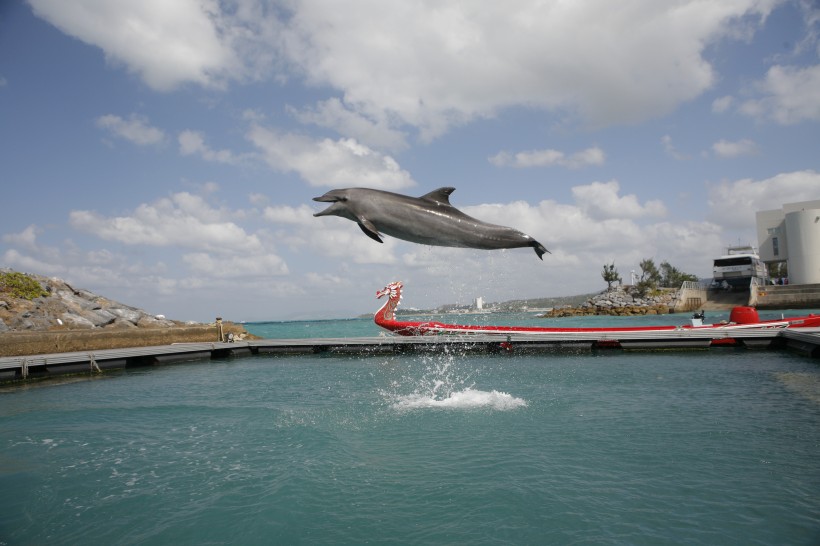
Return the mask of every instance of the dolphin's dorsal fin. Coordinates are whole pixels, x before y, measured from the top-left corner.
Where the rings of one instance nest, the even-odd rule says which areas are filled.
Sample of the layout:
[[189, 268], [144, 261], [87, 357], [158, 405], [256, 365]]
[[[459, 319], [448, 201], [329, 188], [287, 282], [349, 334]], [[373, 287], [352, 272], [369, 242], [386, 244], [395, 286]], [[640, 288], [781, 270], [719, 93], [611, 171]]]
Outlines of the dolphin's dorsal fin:
[[419, 198], [426, 200], [446, 205], [450, 205], [449, 198], [450, 194], [454, 192], [456, 188], [452, 187], [443, 187], [437, 189], [422, 196]]

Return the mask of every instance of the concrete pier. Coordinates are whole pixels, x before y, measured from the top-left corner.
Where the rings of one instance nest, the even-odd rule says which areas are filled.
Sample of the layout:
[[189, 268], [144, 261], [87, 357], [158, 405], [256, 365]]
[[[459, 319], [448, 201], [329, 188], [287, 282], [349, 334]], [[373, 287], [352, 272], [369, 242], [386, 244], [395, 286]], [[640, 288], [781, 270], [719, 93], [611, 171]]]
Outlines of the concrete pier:
[[768, 285], [753, 287], [750, 300], [750, 304], [760, 309], [801, 309], [820, 308], [820, 284], [804, 284], [802, 285]]
[[269, 339], [229, 343], [219, 342], [185, 343], [147, 347], [72, 352], [0, 358], [0, 382], [9, 382], [67, 374], [96, 373], [107, 370], [159, 365], [185, 361], [206, 360], [257, 355], [355, 355], [368, 356], [413, 353], [547, 354], [564, 351], [653, 350], [687, 349], [718, 350], [723, 347], [750, 349], [789, 349], [809, 357], [820, 358], [820, 327], [800, 330], [760, 330], [727, 332], [723, 338], [714, 339], [715, 332], [691, 330], [677, 330], [642, 332], [586, 332], [527, 335], [391, 336], [307, 339]]

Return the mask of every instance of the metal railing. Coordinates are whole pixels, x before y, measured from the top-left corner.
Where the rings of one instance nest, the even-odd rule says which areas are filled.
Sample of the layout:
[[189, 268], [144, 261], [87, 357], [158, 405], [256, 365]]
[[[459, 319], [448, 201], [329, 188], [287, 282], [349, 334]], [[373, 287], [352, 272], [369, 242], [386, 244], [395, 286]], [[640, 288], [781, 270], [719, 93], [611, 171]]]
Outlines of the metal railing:
[[684, 281], [681, 286], [679, 290], [707, 290], [710, 283], [709, 281]]

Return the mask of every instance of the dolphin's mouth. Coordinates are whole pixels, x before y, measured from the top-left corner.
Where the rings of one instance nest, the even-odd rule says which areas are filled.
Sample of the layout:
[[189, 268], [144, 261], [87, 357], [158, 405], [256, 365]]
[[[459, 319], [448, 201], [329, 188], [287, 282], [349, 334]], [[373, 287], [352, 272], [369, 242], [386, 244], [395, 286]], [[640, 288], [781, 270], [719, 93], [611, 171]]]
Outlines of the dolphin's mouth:
[[314, 197], [313, 200], [318, 202], [331, 203], [329, 207], [322, 211], [313, 214], [314, 217], [330, 215], [338, 215], [337, 211], [338, 211], [343, 207], [342, 203], [346, 202], [348, 198], [335, 195], [326, 194], [319, 197]]

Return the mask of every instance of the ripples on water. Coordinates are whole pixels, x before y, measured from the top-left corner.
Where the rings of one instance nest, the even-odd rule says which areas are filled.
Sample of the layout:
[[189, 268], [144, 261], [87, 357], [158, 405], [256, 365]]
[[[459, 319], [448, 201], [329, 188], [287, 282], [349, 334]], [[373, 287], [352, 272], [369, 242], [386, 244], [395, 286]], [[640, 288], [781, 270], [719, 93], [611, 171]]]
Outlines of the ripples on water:
[[788, 353], [726, 350], [691, 352], [568, 354], [529, 356], [442, 355], [257, 357], [132, 370], [87, 381], [0, 392], [0, 544], [338, 544], [389, 543], [412, 544], [817, 544], [820, 537], [820, 383], [817, 362]]

